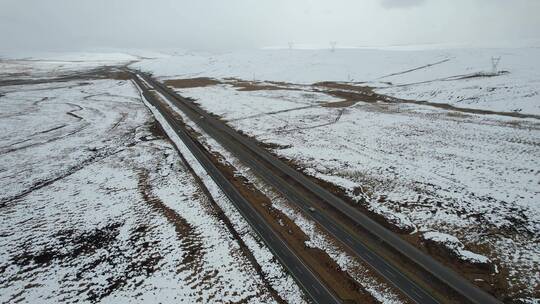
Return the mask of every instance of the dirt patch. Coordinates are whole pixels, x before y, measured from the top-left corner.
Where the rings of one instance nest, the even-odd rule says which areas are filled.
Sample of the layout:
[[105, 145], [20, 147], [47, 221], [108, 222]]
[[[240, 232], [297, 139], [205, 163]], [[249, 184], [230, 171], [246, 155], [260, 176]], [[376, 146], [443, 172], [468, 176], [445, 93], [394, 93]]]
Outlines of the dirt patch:
[[105, 248], [109, 254], [103, 259], [94, 261], [83, 266], [81, 270], [77, 272], [77, 277], [79, 281], [84, 277], [91, 280], [93, 269], [104, 263], [112, 267], [118, 264], [127, 261], [127, 265], [123, 270], [115, 272], [108, 278], [105, 285], [97, 286], [88, 286], [83, 289], [88, 295], [90, 302], [98, 302], [115, 291], [121, 288], [134, 278], [142, 276], [147, 276], [153, 273], [158, 269], [157, 265], [162, 260], [162, 256], [153, 248], [158, 241], [154, 241], [146, 240], [146, 235], [150, 228], [144, 225], [140, 225], [135, 229], [130, 232], [130, 236], [128, 240], [130, 247], [136, 250], [131, 254], [124, 253], [123, 251], [112, 244], [109, 248]]
[[[148, 227], [140, 226], [131, 232], [128, 240], [129, 248], [135, 248], [135, 254], [129, 254], [119, 247], [118, 236], [123, 223], [116, 222], [89, 231], [69, 230], [61, 230], [52, 237], [56, 240], [54, 246], [46, 247], [37, 251], [32, 251], [33, 246], [29, 244], [22, 249], [22, 253], [14, 257], [11, 262], [21, 268], [18, 275], [33, 271], [38, 268], [48, 267], [52, 264], [65, 265], [78, 264], [73, 280], [80, 282], [83, 287], [78, 292], [80, 297], [93, 303], [98, 302], [102, 299], [121, 287], [127, 284], [129, 279], [143, 275], [147, 275], [154, 272], [161, 257], [158, 253], [148, 253], [156, 241], [144, 241]], [[105, 281], [99, 282], [93, 281], [96, 268], [116, 268]], [[60, 279], [59, 284], [67, 283]], [[118, 265], [125, 265], [125, 267], [115, 267]], [[68, 277], [64, 279], [72, 279]]]
[[200, 78], [178, 79], [173, 79], [164, 81], [165, 85], [180, 89], [183, 88], [188, 88], [203, 87], [216, 85], [221, 84], [221, 82], [215, 79], [204, 77], [198, 77]]
[[167, 136], [161, 127], [157, 120], [153, 119], [151, 123], [150, 122], [149, 130], [153, 136], [154, 136], [157, 138], [167, 138]]
[[322, 107], [335, 108], [342, 108], [349, 107], [355, 104], [356, 104], [357, 101], [349, 100], [345, 100], [343, 101], [334, 102], [330, 102], [323, 104], [322, 103]]
[[250, 91], [273, 90], [300, 90], [296, 88], [291, 88], [289, 84], [276, 82], [269, 82], [251, 81], [247, 81], [234, 78], [225, 78], [225, 83], [232, 85], [238, 91]]
[[446, 116], [453, 118], [461, 118], [461, 119], [469, 117], [469, 115], [468, 114], [456, 111], [447, 111], [449, 112], [445, 112]]
[[422, 105], [441, 109], [451, 111], [450, 116], [462, 113], [489, 115], [497, 115], [513, 117], [540, 119], [540, 115], [528, 114], [524, 114], [516, 112], [504, 112], [479, 109], [458, 107], [449, 104], [403, 99], [395, 98], [387, 95], [376, 93], [373, 87], [365, 86], [355, 83], [327, 82], [320, 82], [312, 85], [317, 92], [325, 93], [350, 102], [356, 102], [360, 101], [365, 102], [372, 103], [380, 101], [390, 103], [396, 103]]
[[129, 80], [132, 78], [130, 74], [126, 71], [117, 69], [109, 69], [104, 72], [105, 78], [119, 80]]
[[361, 86], [343, 83], [331, 82], [321, 82], [313, 84], [314, 88], [319, 90], [324, 93], [343, 99], [348, 102], [352, 102], [354, 103], [359, 101], [368, 102], [376, 102], [380, 100], [385, 100], [378, 94], [374, 93], [371, 87], [365, 86]]
[[197, 77], [199, 78], [176, 79], [172, 79], [164, 81], [165, 85], [179, 89], [186, 88], [206, 87], [221, 84], [227, 84], [232, 86], [239, 91], [253, 91], [276, 90], [301, 90], [297, 88], [291, 87], [291, 84], [280, 82], [274, 82], [250, 81], [233, 78], [226, 78], [222, 80], [206, 77]]
[[68, 251], [62, 251], [66, 248], [48, 247], [36, 252], [25, 251], [13, 258], [13, 264], [23, 267], [31, 265], [42, 266], [46, 265], [56, 260], [74, 259], [85, 254], [91, 254], [97, 250], [105, 247], [114, 242], [119, 232], [120, 223], [114, 223], [104, 227], [95, 229], [90, 231], [77, 232], [73, 230], [66, 230], [60, 231], [55, 238], [63, 244], [68, 244], [72, 246]]
[[163, 215], [174, 227], [184, 252], [178, 271], [191, 271], [189, 278], [203, 278], [203, 281], [196, 279], [197, 284], [207, 284], [211, 283], [210, 279], [216, 275], [209, 276], [199, 273], [203, 270], [204, 262], [204, 256], [206, 253], [200, 235], [190, 223], [172, 209], [167, 206], [157, 197], [153, 195], [148, 172], [141, 169], [138, 175], [139, 180], [138, 185], [139, 192], [147, 204], [155, 211]]

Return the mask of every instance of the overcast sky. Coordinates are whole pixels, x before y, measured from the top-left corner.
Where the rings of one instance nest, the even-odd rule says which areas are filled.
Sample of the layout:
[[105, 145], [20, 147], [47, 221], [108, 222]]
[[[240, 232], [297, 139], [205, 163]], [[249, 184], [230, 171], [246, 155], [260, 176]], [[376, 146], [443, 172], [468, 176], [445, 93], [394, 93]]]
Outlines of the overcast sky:
[[311, 44], [328, 45], [328, 41], [338, 41], [338, 45], [355, 46], [442, 43], [462, 43], [533, 38], [540, 38], [540, 0], [190, 0], [4, 0], [0, 0], [0, 49], [7, 49], [31, 51], [40, 50], [75, 50], [99, 47], [122, 48], [154, 48], [215, 49], [246, 48], [283, 45], [292, 40], [297, 44]]

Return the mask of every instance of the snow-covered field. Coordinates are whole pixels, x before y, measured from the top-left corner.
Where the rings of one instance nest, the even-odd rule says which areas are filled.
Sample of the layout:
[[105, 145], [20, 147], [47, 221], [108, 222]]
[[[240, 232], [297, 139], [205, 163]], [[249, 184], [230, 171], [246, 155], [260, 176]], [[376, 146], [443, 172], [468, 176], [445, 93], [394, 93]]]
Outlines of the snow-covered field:
[[[350, 198], [418, 239], [440, 243], [465, 263], [489, 265], [492, 273], [508, 282], [509, 297], [529, 302], [540, 301], [540, 203], [540, 127], [538, 119], [474, 114], [406, 103], [362, 102], [324, 106], [339, 99], [310, 84], [323, 81], [341, 81], [374, 88], [375, 92], [400, 98], [448, 104], [460, 107], [540, 116], [540, 47], [518, 48], [399, 50], [354, 49], [322, 50], [290, 50], [270, 49], [219, 54], [178, 52], [171, 55], [140, 52], [154, 59], [124, 54], [50, 55], [43, 62], [31, 57], [0, 61], [0, 77], [26, 79], [38, 76], [62, 75], [79, 70], [140, 60], [131, 67], [149, 71], [163, 79], [215, 77], [223, 84], [179, 89], [180, 94], [193, 98], [210, 112], [222, 116], [231, 126], [274, 146], [274, 153], [297, 162], [308, 174], [340, 186]], [[213, 302], [217, 297], [233, 301], [272, 302], [269, 285], [288, 301], [300, 302], [299, 289], [288, 276], [283, 276], [268, 250], [260, 244], [244, 221], [217, 191], [212, 205], [169, 143], [150, 132], [151, 119], [132, 84], [124, 81], [99, 80], [0, 88], [0, 123], [2, 142], [0, 149], [1, 216], [0, 247], [4, 252], [0, 261], [2, 301], [40, 299], [50, 303], [76, 295], [85, 300], [97, 299], [114, 302], [163, 296], [162, 301], [180, 298]], [[350, 268], [349, 259], [320, 239], [310, 222], [299, 217], [275, 196], [275, 206], [296, 220], [312, 239], [308, 245], [324, 249], [345, 269]], [[267, 90], [241, 90], [230, 78], [252, 81], [276, 81], [262, 84], [282, 88]], [[380, 294], [385, 286], [365, 278], [362, 284], [385, 303], [395, 301], [392, 293]], [[264, 269], [259, 275], [237, 248], [244, 242]], [[242, 239], [234, 239], [212, 208], [222, 208]], [[489, 77], [492, 56], [501, 57], [496, 76]], [[181, 260], [195, 249], [197, 259]], [[201, 170], [184, 155], [196, 173]], [[186, 263], [199, 270], [178, 266]], [[229, 159], [242, 172], [239, 162]], [[199, 172], [207, 188], [213, 189]]]
[[72, 73], [79, 73], [82, 71], [105, 66], [126, 64], [138, 59], [137, 56], [121, 53], [52, 53], [4, 54], [0, 53], [0, 77], [3, 80], [44, 78], [49, 78], [66, 75]]
[[[152, 72], [158, 76], [175, 78], [210, 77], [221, 78], [234, 77], [246, 80], [275, 81], [303, 84], [309, 84], [321, 81], [336, 81], [359, 82], [376, 88], [379, 92], [402, 98], [452, 104], [456, 106], [540, 115], [540, 42], [527, 47], [513, 48], [423, 49], [416, 50], [360, 49], [317, 50], [295, 49], [290, 50], [274, 49], [213, 54], [187, 52], [138, 62], [132, 66]], [[509, 72], [493, 77], [467, 77], [483, 73], [492, 73], [492, 57], [501, 57], [497, 71], [505, 71]]]
[[[0, 218], [0, 303], [55, 303], [61, 302], [150, 303], [182, 301], [186, 303], [232, 302], [255, 303], [275, 303], [271, 289], [277, 290], [280, 297], [290, 302], [302, 302], [302, 294], [290, 277], [279, 270], [280, 266], [239, 215], [228, 219], [219, 217], [219, 208], [228, 208], [226, 214], [233, 212], [232, 205], [222, 198], [210, 198], [171, 144], [155, 131], [154, 119], [143, 103], [134, 85], [128, 81], [109, 79], [0, 87]], [[36, 74], [29, 73], [31, 77], [46, 75], [39, 62]], [[254, 263], [265, 265], [262, 272], [257, 271]], [[69, 70], [78, 70], [78, 64], [66, 66]], [[250, 258], [241, 246], [246, 246], [252, 254]], [[240, 239], [230, 232], [235, 230]]]
[[280, 146], [274, 152], [301, 165], [308, 174], [333, 183], [345, 189], [350, 197], [409, 233], [444, 243], [464, 260], [475, 263], [490, 263], [494, 271], [508, 271], [509, 284], [517, 286], [513, 291], [534, 293], [540, 283], [540, 251], [538, 245], [540, 238], [540, 206], [537, 201], [540, 191], [538, 180], [540, 164], [540, 125], [536, 119], [513, 119], [497, 116], [474, 115], [409, 104], [361, 103], [345, 108], [325, 107], [320, 105], [332, 101], [331, 97], [293, 91], [278, 90], [266, 91], [238, 91], [228, 84], [208, 87], [178, 90], [185, 96], [192, 97], [207, 110], [221, 116], [234, 127], [264, 142]]
[[[346, 107], [324, 107], [326, 103], [340, 100], [314, 89], [310, 84], [322, 81], [344, 81], [374, 87], [376, 92], [400, 98], [446, 103], [459, 107], [536, 115], [540, 114], [540, 47], [497, 49], [374, 50], [360, 49], [338, 50], [334, 53], [327, 50], [265, 50], [219, 54], [188, 53], [137, 62], [134, 66], [152, 72], [163, 79], [180, 79], [211, 76], [224, 84], [177, 89], [182, 95], [193, 98], [207, 110], [221, 116], [233, 127], [277, 147], [274, 152], [299, 164], [308, 174], [340, 186], [353, 199], [375, 213], [381, 215], [405, 233], [416, 235], [422, 240], [442, 243], [457, 257], [467, 263], [489, 265], [491, 272], [507, 280], [511, 297], [538, 301], [540, 281], [540, 205], [538, 201], [540, 190], [540, 123], [536, 118], [523, 119], [497, 115], [479, 115], [421, 105], [378, 102], [359, 102]], [[252, 81], [261, 85], [281, 86], [282, 90], [245, 90], [232, 84], [230, 78]], [[502, 57], [497, 71], [508, 71], [489, 78], [492, 56]]]

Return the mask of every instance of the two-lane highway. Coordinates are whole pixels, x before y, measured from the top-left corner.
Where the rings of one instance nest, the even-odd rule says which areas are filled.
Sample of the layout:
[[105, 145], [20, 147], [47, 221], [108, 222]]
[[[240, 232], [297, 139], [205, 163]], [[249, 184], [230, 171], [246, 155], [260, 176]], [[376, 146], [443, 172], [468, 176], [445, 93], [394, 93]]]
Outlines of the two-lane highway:
[[499, 301], [408, 243], [392, 232], [387, 229], [294, 169], [289, 166], [261, 147], [253, 140], [241, 135], [233, 129], [174, 92], [162, 84], [145, 75], [140, 75], [144, 80], [176, 107], [196, 123], [207, 133], [248, 166], [266, 182], [280, 192], [290, 201], [296, 204], [337, 239], [340, 241], [388, 281], [403, 292], [407, 296], [416, 303], [439, 303], [435, 298], [428, 292], [398, 268], [369, 247], [349, 229], [317, 203], [323, 202], [334, 208], [355, 223], [401, 254], [422, 269], [428, 272], [468, 301], [474, 303], [500, 303]]
[[279, 235], [271, 227], [255, 209], [238, 191], [234, 186], [219, 170], [184, 129], [177, 119], [168, 111], [164, 105], [151, 94], [152, 87], [144, 80], [134, 77], [135, 82], [154, 115], [161, 115], [178, 136], [225, 194], [235, 206], [250, 225], [299, 284], [314, 303], [341, 303], [341, 300], [334, 295], [317, 276], [294, 252]]

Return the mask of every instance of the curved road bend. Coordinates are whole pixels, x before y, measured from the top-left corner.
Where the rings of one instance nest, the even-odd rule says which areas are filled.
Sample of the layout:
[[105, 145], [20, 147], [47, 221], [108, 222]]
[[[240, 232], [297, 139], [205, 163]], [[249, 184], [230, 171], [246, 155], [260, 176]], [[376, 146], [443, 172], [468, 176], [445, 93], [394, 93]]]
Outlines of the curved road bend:
[[[143, 74], [144, 79], [199, 125], [204, 130], [235, 154], [263, 178], [281, 192], [290, 200], [297, 203], [305, 210], [311, 206], [316, 207], [291, 187], [289, 183], [270, 173], [252, 154], [256, 155], [261, 159], [289, 177], [365, 229], [437, 278], [472, 303], [483, 304], [502, 303], [492, 296], [408, 243], [395, 234], [306, 177], [257, 145], [254, 141], [241, 135], [233, 129], [177, 94], [162, 84]], [[354, 251], [361, 258], [379, 273], [416, 303], [438, 303], [432, 296], [380, 256], [371, 250], [349, 232], [338, 222], [329, 216], [325, 215], [323, 210], [319, 209], [314, 213], [306, 212], [311, 216], [333, 235]]]
[[250, 225], [265, 243], [302, 288], [313, 302], [322, 304], [331, 303], [341, 303], [342, 301], [335, 296], [301, 259], [297, 257], [293, 250], [289, 247], [247, 200], [242, 196], [234, 186], [221, 172], [206, 155], [185, 130], [183, 127], [150, 92], [153, 88], [148, 88], [136, 75], [133, 79], [141, 90], [145, 99], [160, 112], [174, 131], [181, 139], [195, 157], [235, 206]]

